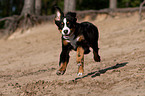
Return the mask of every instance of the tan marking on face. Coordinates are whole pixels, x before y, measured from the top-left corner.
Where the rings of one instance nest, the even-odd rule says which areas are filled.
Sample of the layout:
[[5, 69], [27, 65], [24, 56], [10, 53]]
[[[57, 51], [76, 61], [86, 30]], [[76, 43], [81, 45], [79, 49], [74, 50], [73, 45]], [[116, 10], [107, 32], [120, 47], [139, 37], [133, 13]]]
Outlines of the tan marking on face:
[[59, 31], [62, 32], [61, 28]]

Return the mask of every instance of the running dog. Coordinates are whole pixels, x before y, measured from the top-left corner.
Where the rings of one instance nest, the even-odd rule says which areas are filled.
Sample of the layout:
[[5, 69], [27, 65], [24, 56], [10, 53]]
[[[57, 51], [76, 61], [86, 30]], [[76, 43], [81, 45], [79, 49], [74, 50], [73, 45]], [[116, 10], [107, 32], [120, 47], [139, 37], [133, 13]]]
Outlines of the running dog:
[[59, 7], [55, 6], [56, 11], [55, 22], [56, 26], [57, 24], [58, 29], [62, 35], [61, 40], [62, 38], [62, 51], [60, 55], [59, 67], [60, 67], [58, 71], [55, 73], [58, 75], [63, 75], [65, 73], [67, 65], [69, 61], [69, 54], [71, 50], [73, 50], [77, 51], [76, 61], [78, 66], [78, 76], [79, 76], [83, 75], [84, 71], [84, 54], [88, 54], [90, 51], [90, 46], [93, 49], [94, 59], [97, 62], [101, 62], [100, 57], [98, 53], [99, 48], [98, 47], [98, 43], [99, 33], [97, 27], [91, 23], [87, 22], [77, 23], [76, 13], [74, 12], [69, 12], [65, 14], [63, 13]]

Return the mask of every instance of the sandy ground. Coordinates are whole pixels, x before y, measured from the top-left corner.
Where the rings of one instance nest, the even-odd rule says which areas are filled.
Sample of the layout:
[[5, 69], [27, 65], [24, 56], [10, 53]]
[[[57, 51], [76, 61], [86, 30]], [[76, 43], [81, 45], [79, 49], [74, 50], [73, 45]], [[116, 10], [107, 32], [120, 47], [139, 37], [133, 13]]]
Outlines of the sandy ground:
[[[0, 40], [0, 96], [145, 96], [145, 21], [138, 22], [138, 15], [131, 15], [133, 16], [125, 17], [109, 18], [105, 20], [101, 21], [90, 21], [99, 27], [100, 33], [99, 45], [100, 49], [100, 54], [102, 61], [99, 63], [94, 62], [92, 52], [85, 56], [85, 74], [79, 78], [77, 75], [76, 52], [72, 51], [70, 54], [71, 58], [65, 74], [61, 76], [56, 75], [57, 68], [58, 70], [59, 55], [61, 51], [61, 43], [60, 39], [61, 35], [54, 24], [43, 24], [29, 30], [23, 35], [13, 35], [8, 41]], [[11, 39], [15, 37], [15, 39]]]

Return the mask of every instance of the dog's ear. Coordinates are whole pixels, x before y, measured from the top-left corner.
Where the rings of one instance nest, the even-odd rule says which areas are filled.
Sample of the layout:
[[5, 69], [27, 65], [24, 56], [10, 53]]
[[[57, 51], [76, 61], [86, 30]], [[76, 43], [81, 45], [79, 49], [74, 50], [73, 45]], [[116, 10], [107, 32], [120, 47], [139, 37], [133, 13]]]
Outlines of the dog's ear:
[[54, 6], [54, 7], [56, 10], [56, 14], [55, 19], [56, 21], [60, 21], [63, 16], [64, 18], [64, 14], [58, 6]]
[[76, 22], [77, 21], [76, 14], [75, 12], [69, 12], [66, 14], [66, 17], [72, 18], [70, 19], [74, 22]]
[[74, 12], [69, 12], [66, 14], [73, 17], [76, 18], [76, 13]]

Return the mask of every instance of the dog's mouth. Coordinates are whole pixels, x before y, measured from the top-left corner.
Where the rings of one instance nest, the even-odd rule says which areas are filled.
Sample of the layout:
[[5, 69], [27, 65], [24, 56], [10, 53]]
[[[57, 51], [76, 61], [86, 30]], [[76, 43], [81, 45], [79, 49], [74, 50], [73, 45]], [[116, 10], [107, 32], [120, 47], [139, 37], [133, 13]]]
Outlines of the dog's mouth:
[[70, 35], [69, 33], [68, 35], [64, 35], [64, 36], [69, 37]]
[[68, 34], [62, 35], [69, 38], [72, 34], [72, 33]]
[[66, 39], [69, 39], [70, 35], [64, 35], [62, 36]]
[[71, 34], [67, 34], [63, 35], [64, 39], [70, 39], [73, 35], [73, 33], [69, 33]]

